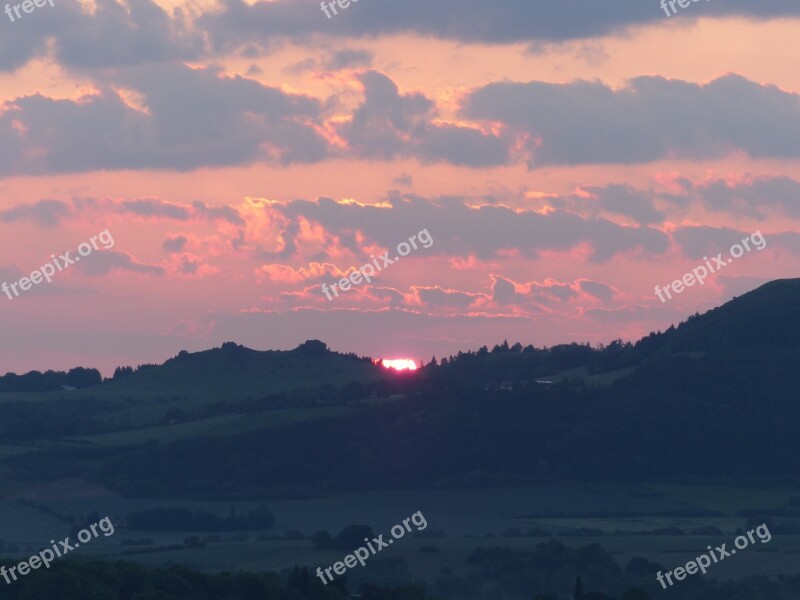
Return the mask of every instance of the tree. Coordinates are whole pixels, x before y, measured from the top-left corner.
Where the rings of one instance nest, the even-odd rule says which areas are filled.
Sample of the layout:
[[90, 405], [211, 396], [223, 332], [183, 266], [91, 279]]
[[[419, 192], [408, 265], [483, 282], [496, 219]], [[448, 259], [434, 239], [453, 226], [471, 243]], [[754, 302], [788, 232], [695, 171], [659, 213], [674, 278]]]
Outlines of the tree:
[[132, 375], [134, 371], [131, 366], [124, 366], [122, 367], [117, 367], [114, 372], [112, 379], [116, 380], [128, 375]]
[[576, 580], [574, 592], [574, 597], [573, 595], [574, 600], [582, 600], [584, 596], [583, 586], [582, 581], [579, 575]]
[[624, 569], [627, 574], [638, 577], [647, 576], [653, 573], [666, 570], [662, 565], [648, 560], [642, 557], [634, 556], [629, 560]]
[[334, 547], [334, 542], [332, 537], [329, 532], [322, 530], [324, 531], [318, 531], [312, 536], [311, 541], [315, 548], [320, 549], [329, 549]]
[[326, 344], [318, 340], [307, 340], [296, 348], [295, 351], [304, 355], [319, 355], [324, 354], [329, 350]]
[[364, 538], [373, 539], [374, 533], [370, 526], [362, 525], [350, 525], [341, 531], [334, 539], [335, 547], [344, 551], [350, 551], [364, 544]]

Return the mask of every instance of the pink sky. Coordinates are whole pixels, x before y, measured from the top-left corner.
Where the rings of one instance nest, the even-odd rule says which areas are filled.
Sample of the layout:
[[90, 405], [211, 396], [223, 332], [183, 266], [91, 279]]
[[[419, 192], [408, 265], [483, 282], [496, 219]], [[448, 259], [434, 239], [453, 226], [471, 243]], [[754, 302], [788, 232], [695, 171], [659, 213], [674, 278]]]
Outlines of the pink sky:
[[[800, 247], [800, 96], [798, 8], [778, 8], [735, 0], [694, 3], [668, 19], [655, 1], [640, 4], [610, 0], [602, 13], [588, 0], [583, 11], [541, 0], [382, 3], [364, 0], [328, 20], [313, 1], [153, 3], [148, 0], [83, 4], [59, 0], [13, 22], [3, 21], [0, 39], [0, 282], [11, 283], [106, 229], [114, 238], [113, 248], [99, 250], [12, 300], [0, 293], [0, 372], [94, 366], [109, 376], [116, 365], [160, 362], [183, 349], [194, 351], [234, 341], [256, 349], [288, 349], [315, 337], [337, 350], [382, 357], [426, 359], [503, 341], [537, 345], [636, 338], [729, 300], [769, 280], [796, 276]], [[327, 300], [321, 289], [424, 229], [435, 242], [383, 270], [375, 280]], [[653, 293], [758, 230], [768, 242], [663, 304]]]

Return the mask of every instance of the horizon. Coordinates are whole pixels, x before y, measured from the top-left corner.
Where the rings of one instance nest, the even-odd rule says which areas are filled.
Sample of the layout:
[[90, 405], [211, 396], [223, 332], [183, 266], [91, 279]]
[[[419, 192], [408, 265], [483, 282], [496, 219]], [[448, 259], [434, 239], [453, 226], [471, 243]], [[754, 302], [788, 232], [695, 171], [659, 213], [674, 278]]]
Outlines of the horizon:
[[[118, 364], [107, 373], [92, 364], [73, 365], [68, 368], [94, 368], [100, 372], [104, 380], [110, 379], [116, 369], [124, 367], [136, 367], [143, 364], [153, 364], [160, 365], [184, 352], [195, 354], [213, 350], [221, 350], [227, 343], [258, 352], [290, 352], [311, 341], [318, 341], [325, 344], [327, 351], [342, 354], [354, 354], [361, 358], [370, 358], [373, 364], [397, 371], [422, 369], [416, 362], [420, 361], [425, 366], [432, 358], [440, 362], [442, 358], [451, 358], [459, 352], [468, 353], [476, 353], [482, 348], [500, 344], [499, 339], [477, 347], [459, 348], [456, 352], [439, 355], [435, 354], [428, 359], [410, 356], [378, 356], [357, 352], [352, 349], [332, 347], [325, 339], [310, 338], [290, 348], [258, 347], [242, 344], [235, 340], [227, 340], [216, 346], [195, 349], [181, 348], [155, 363], [151, 360], [130, 364]], [[682, 320], [672, 323], [663, 329], [652, 331], [637, 338], [629, 339], [618, 337], [593, 343], [587, 340], [573, 340], [541, 345], [521, 339], [504, 339], [510, 346], [519, 343], [524, 347], [532, 346], [538, 350], [572, 344], [587, 345], [594, 350], [600, 349], [617, 340], [634, 345], [651, 334], [662, 334], [673, 325], [676, 329], [697, 314], [702, 316], [733, 301], [740, 296], [736, 296], [730, 300], [701, 313], [689, 314]], [[411, 369], [389, 367], [386, 362], [407, 361], [414, 361], [415, 367]], [[779, 282], [800, 281], [800, 278], [783, 278], [767, 282], [755, 289], [746, 291], [742, 295], [755, 291], [767, 285]], [[66, 371], [69, 369], [55, 369], [37, 368], [29, 371]], [[6, 375], [13, 372], [0, 370], [0, 375]], [[15, 372], [19, 375], [27, 372]]]

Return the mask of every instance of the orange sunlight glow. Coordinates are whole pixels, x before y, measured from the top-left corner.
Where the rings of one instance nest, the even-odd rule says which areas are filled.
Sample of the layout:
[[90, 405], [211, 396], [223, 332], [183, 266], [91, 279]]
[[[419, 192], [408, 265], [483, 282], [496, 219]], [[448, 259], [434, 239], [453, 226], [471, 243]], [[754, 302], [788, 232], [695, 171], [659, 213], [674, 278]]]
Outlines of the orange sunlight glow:
[[409, 371], [417, 370], [418, 367], [414, 360], [410, 359], [382, 359], [382, 365], [383, 367], [392, 369], [400, 371], [405, 370], [411, 370]]

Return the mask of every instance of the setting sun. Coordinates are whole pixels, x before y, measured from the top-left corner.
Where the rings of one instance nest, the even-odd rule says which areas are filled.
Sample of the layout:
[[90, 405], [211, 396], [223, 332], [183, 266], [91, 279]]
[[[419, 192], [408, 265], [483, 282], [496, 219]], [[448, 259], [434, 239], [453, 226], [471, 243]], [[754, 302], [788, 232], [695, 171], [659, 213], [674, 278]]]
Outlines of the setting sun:
[[381, 362], [382, 366], [399, 371], [404, 370], [417, 370], [418, 367], [414, 360], [410, 359], [383, 359]]

